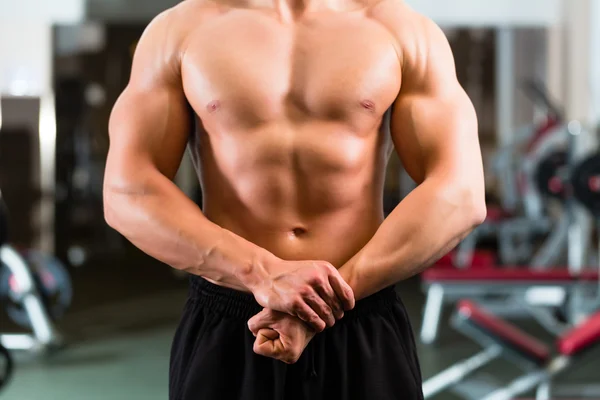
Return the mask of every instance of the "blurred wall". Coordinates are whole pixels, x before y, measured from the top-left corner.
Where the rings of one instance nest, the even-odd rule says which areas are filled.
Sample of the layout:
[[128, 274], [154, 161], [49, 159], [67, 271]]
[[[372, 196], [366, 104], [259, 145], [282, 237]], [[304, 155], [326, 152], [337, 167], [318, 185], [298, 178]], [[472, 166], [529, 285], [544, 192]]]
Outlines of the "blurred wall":
[[590, 66], [590, 70], [592, 74], [590, 83], [591, 97], [591, 108], [592, 118], [595, 123], [600, 126], [600, 1], [596, 0], [592, 2], [590, 11], [591, 19], [596, 23], [592, 23], [590, 29], [590, 36], [591, 40], [590, 45], [590, 55], [591, 59]]
[[51, 27], [53, 23], [76, 23], [84, 17], [84, 0], [0, 0], [0, 56], [0, 94], [38, 96], [50, 89], [51, 75], [50, 63], [51, 57]]
[[[409, 4], [421, 12], [431, 17], [439, 23], [466, 26], [497, 25], [509, 24], [526, 26], [537, 25], [549, 25], [557, 22], [561, 19], [560, 5], [563, 0], [508, 0], [494, 1], [472, 0], [456, 0], [452, 1], [438, 0], [406, 0]], [[127, 20], [131, 21], [151, 18], [163, 10], [180, 2], [179, 0], [88, 0], [86, 13], [91, 19], [104, 18], [112, 21]]]
[[577, 0], [498, 0], [494, 1], [478, 0], [455, 0], [451, 1], [437, 0], [405, 0], [415, 9], [433, 19], [441, 25], [472, 26], [506, 25], [517, 26], [545, 26], [558, 23], [562, 17], [562, 1], [579, 1]]
[[22, 20], [53, 21], [65, 23], [76, 22], [82, 19], [85, 10], [84, 1], [80, 0], [0, 0], [0, 20]]
[[88, 18], [94, 20], [102, 19], [114, 22], [123, 21], [146, 21], [152, 18], [164, 10], [177, 4], [181, 0], [113, 0], [109, 1], [105, 0], [87, 0], [86, 13]]
[[7, 95], [20, 96], [25, 95], [38, 96], [50, 88], [51, 76], [50, 64], [51, 56], [51, 29], [50, 24], [34, 20], [18, 21], [12, 20], [0, 22], [0, 47], [0, 93]]

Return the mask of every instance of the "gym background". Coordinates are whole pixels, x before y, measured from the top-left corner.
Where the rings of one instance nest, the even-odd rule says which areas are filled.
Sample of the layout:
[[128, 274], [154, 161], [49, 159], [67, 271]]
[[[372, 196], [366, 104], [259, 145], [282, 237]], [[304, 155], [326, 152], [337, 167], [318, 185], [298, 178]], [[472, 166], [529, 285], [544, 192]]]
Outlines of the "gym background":
[[[480, 400], [492, 393], [499, 398], [600, 398], [599, 346], [600, 334], [600, 293], [596, 217], [600, 200], [600, 166], [597, 143], [600, 114], [600, 0], [405, 0], [442, 26], [454, 50], [459, 79], [475, 104], [480, 120], [480, 134], [486, 170], [489, 211], [486, 223], [427, 273], [398, 285], [411, 314], [419, 345], [427, 398]], [[104, 224], [102, 206], [102, 180], [108, 146], [107, 125], [112, 105], [126, 84], [137, 39], [151, 18], [177, 0], [3, 0], [0, 4], [0, 187], [5, 208], [0, 212], [0, 341], [14, 360], [10, 381], [8, 357], [0, 356], [0, 398], [16, 400], [166, 399], [169, 347], [187, 292], [187, 279], [141, 253]], [[390, 161], [385, 190], [385, 208], [390, 211], [414, 186], [395, 157]], [[175, 181], [188, 196], [201, 204], [201, 193], [189, 159], [185, 159]]]

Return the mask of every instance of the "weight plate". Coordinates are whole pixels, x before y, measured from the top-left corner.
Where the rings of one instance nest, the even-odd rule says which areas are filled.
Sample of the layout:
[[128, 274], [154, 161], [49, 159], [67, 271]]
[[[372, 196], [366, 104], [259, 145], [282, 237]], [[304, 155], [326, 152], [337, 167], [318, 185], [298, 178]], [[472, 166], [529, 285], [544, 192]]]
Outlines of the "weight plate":
[[[31, 270], [44, 306], [50, 317], [54, 321], [60, 319], [70, 307], [73, 292], [70, 275], [64, 265], [57, 258], [35, 251], [27, 251], [23, 255]], [[8, 315], [14, 322], [23, 327], [31, 327], [28, 314], [21, 304], [20, 300], [22, 296], [17, 283], [9, 269], [4, 267], [0, 276], [0, 293]]]
[[575, 198], [596, 217], [600, 219], [600, 153], [589, 157], [579, 164], [574, 170], [571, 182]]
[[565, 175], [567, 164], [567, 153], [564, 151], [556, 151], [543, 158], [539, 163], [534, 176], [536, 185], [541, 194], [545, 196], [563, 201], [567, 198], [569, 181]]

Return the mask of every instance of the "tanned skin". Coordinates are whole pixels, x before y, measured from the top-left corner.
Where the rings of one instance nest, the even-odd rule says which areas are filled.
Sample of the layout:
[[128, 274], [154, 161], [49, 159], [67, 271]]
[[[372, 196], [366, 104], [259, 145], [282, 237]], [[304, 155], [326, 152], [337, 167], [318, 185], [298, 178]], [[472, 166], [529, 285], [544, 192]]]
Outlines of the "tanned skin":
[[[136, 51], [130, 83], [116, 104], [110, 122], [111, 143], [104, 187], [106, 221], [143, 251], [177, 269], [204, 277], [219, 285], [252, 293], [265, 310], [249, 321], [257, 353], [291, 363], [296, 361], [315, 333], [331, 325], [359, 300], [421, 272], [455, 245], [485, 219], [483, 172], [474, 107], [457, 81], [453, 58], [446, 38], [437, 26], [411, 9], [401, 0], [188, 0], [158, 16], [145, 31]], [[384, 220], [382, 201], [385, 167], [394, 149], [418, 187]], [[204, 190], [203, 212], [177, 188], [172, 181], [188, 143]]]

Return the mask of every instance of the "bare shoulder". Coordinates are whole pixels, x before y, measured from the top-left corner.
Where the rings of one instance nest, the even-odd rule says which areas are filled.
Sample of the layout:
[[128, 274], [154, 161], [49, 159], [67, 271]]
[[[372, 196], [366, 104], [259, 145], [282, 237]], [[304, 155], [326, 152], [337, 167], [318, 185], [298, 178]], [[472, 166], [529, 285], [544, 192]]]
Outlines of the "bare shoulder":
[[429, 18], [417, 12], [403, 0], [379, 0], [370, 7], [369, 16], [384, 26], [394, 38], [400, 53], [403, 69], [412, 68], [423, 68], [428, 62], [431, 57], [435, 58], [439, 56], [444, 58], [451, 57], [451, 51], [445, 35], [439, 26]]
[[185, 41], [187, 36], [191, 34], [193, 30], [198, 28], [209, 19], [220, 13], [220, 7], [215, 3], [209, 0], [185, 0], [175, 6], [164, 11], [153, 19], [146, 29], [145, 34], [151, 34], [155, 32], [174, 44], [180, 44]]
[[208, 0], [186, 0], [171, 8], [164, 11], [155, 17], [146, 28], [137, 45], [132, 72], [132, 79], [144, 81], [155, 80], [161, 77], [172, 83], [180, 82], [180, 67], [189, 39], [198, 28], [208, 19], [221, 12], [216, 4]]

